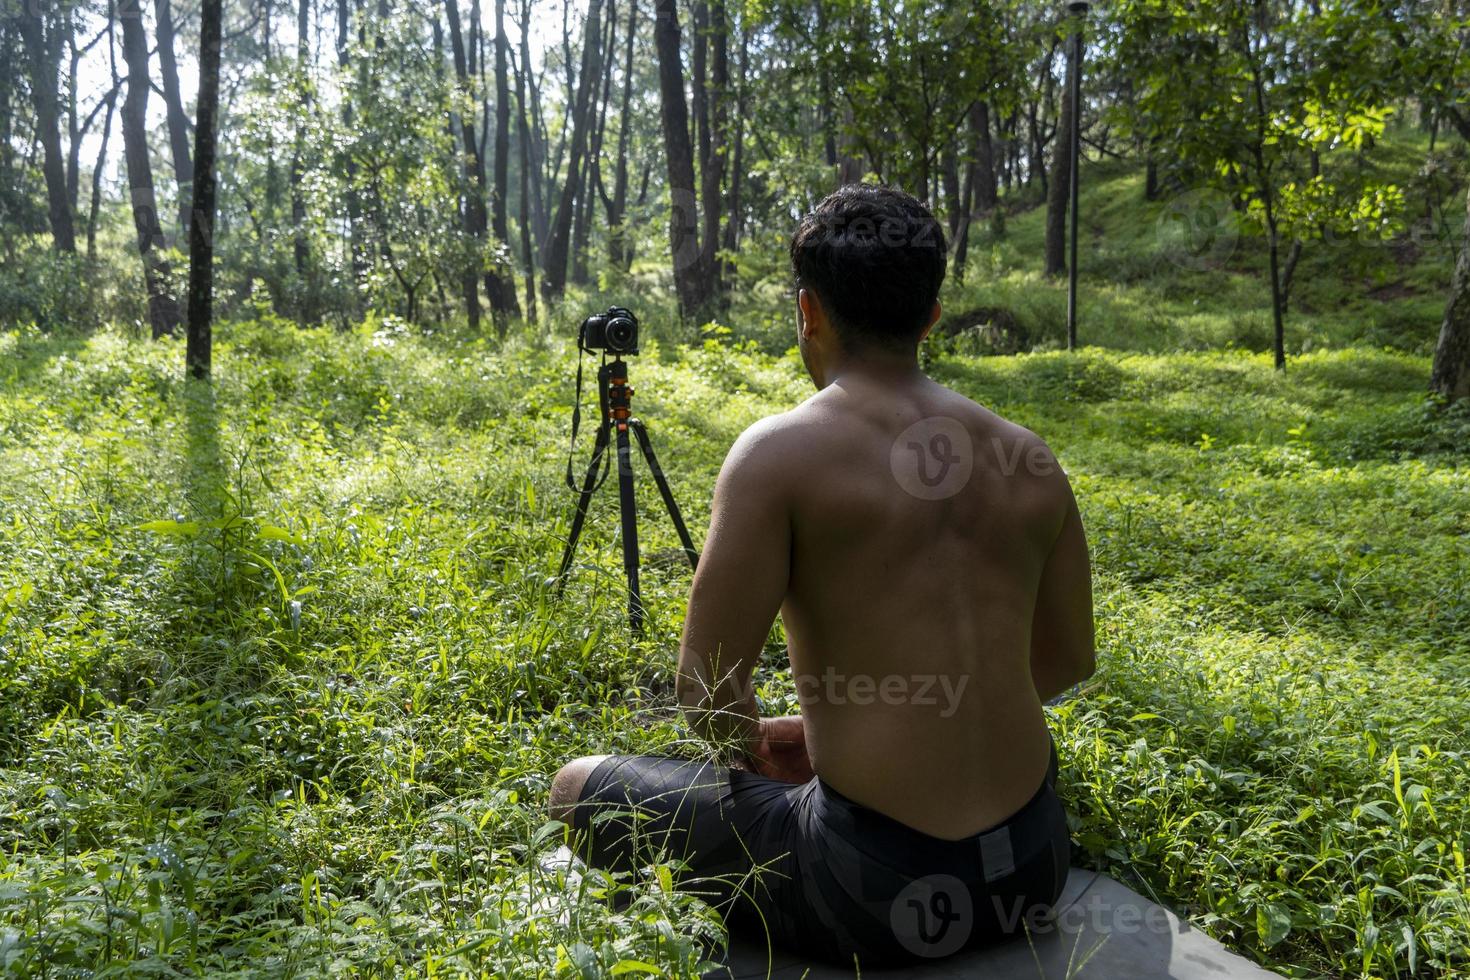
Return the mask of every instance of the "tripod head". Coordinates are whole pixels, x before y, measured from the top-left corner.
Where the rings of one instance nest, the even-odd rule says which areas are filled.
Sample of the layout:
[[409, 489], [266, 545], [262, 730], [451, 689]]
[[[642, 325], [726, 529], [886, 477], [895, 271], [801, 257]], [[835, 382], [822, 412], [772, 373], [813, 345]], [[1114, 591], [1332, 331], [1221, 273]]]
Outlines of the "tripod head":
[[599, 367], [599, 401], [605, 423], [620, 424], [625, 425], [631, 418], [631, 399], [636, 390], [628, 382], [628, 368], [626, 362], [619, 358], [610, 362], [606, 362]]

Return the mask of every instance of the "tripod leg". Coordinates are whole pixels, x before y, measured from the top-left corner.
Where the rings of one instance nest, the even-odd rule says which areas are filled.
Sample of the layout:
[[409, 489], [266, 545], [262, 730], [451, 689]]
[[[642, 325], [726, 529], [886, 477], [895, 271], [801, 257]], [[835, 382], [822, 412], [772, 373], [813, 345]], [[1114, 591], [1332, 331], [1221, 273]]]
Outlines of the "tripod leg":
[[639, 579], [639, 559], [631, 450], [626, 423], [617, 424], [616, 445], [619, 486], [620, 514], [623, 558], [628, 587], [628, 609], [630, 626], [634, 632], [641, 632], [644, 616]]
[[599, 428], [595, 440], [590, 462], [580, 491], [568, 539], [557, 576], [556, 597], [560, 597], [564, 589], [567, 573], [572, 563], [579, 537], [583, 527], [591, 497], [597, 485], [597, 472], [603, 461], [609, 443], [609, 426], [603, 423]]
[[650, 438], [643, 423], [637, 419], [631, 419], [630, 423], [638, 439], [640, 448], [653, 476], [667, 510], [692, 568], [697, 568], [698, 554], [693, 545], [692, 540], [677, 503], [652, 447]]

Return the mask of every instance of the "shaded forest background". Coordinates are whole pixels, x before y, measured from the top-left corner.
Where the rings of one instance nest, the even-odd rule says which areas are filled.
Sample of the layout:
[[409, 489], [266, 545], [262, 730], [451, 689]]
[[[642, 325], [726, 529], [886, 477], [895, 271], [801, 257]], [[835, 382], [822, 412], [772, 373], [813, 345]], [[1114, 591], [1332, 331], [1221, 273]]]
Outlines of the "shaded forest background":
[[[264, 310], [304, 325], [392, 317], [420, 327], [460, 324], [504, 336], [514, 323], [546, 323], [571, 288], [580, 300], [604, 293], [685, 323], [748, 321], [784, 289], [783, 243], [793, 220], [839, 182], [871, 178], [906, 188], [931, 204], [951, 235], [954, 283], [972, 282], [976, 250], [1005, 240], [1007, 215], [1045, 207], [1041, 260], [1048, 277], [1065, 271], [1070, 31], [1084, 31], [1086, 52], [1080, 116], [1083, 174], [1112, 165], [1144, 169], [1143, 198], [1162, 203], [1185, 235], [1183, 265], [1252, 262], [1272, 306], [1271, 346], [1284, 364], [1292, 298], [1315, 251], [1364, 269], [1384, 255], [1435, 253], [1446, 270], [1459, 250], [1469, 125], [1466, 6], [1454, 0], [1169, 3], [1121, 0], [1081, 17], [1037, 3], [605, 0], [537, 4], [499, 0], [204, 0], [203, 5], [175, 0], [12, 0], [0, 30], [0, 219], [5, 233], [0, 320], [45, 325], [138, 322], [158, 336], [181, 329], [194, 202], [196, 83], [202, 12], [221, 18], [216, 219], [211, 227], [217, 316], [244, 319]], [[1446, 313], [1435, 386], [1458, 396], [1467, 385], [1464, 300]], [[1413, 161], [1383, 153], [1385, 132], [1411, 132]], [[1123, 280], [1155, 270], [1121, 269]]]

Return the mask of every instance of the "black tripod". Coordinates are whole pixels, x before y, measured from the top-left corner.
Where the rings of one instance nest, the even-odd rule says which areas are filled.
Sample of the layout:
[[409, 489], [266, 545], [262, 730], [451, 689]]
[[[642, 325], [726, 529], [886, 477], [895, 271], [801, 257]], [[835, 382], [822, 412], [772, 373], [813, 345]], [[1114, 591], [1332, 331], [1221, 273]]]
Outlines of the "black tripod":
[[[628, 612], [630, 625], [635, 632], [641, 630], [645, 615], [639, 581], [639, 553], [629, 430], [634, 433], [692, 568], [696, 567], [698, 556], [678, 506], [654, 452], [644, 422], [631, 416], [631, 400], [634, 390], [627, 380], [627, 363], [620, 358], [601, 364], [598, 373], [599, 404], [602, 418], [595, 439], [592, 456], [581, 486], [572, 525], [558, 574], [557, 597], [562, 593], [592, 496], [607, 476], [609, 442], [615, 438], [617, 461], [623, 562], [628, 585]], [[567, 475], [568, 487], [578, 489], [572, 482], [571, 463], [569, 458]], [[575, 440], [579, 409], [574, 412], [573, 435]]]

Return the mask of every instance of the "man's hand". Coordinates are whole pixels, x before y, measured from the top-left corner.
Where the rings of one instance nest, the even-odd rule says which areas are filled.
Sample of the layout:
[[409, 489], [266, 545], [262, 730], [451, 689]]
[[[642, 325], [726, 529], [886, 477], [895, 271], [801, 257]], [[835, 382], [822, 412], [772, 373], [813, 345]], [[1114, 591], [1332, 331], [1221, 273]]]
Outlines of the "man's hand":
[[759, 775], [795, 784], [802, 784], [811, 780], [815, 774], [808, 756], [804, 724], [800, 715], [761, 719], [759, 723], [759, 741], [750, 757], [752, 769]]

